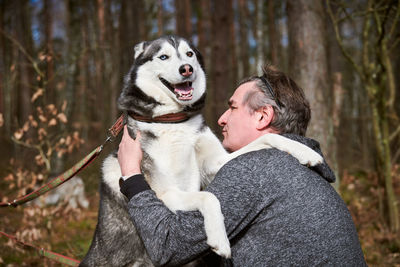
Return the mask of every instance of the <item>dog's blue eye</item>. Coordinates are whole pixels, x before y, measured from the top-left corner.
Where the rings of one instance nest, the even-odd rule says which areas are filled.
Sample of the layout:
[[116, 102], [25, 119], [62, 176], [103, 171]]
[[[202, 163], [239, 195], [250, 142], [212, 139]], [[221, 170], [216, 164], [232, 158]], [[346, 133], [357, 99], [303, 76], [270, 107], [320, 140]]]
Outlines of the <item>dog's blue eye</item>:
[[167, 55], [162, 55], [158, 57], [162, 60], [165, 60], [169, 58]]
[[193, 52], [190, 51], [185, 54], [189, 57], [192, 57], [193, 56]]

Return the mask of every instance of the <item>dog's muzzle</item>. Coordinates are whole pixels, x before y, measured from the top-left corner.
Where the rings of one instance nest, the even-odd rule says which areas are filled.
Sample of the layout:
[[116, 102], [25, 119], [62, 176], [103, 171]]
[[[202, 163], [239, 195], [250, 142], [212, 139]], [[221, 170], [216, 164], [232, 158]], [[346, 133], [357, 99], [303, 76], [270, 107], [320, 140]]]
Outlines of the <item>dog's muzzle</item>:
[[193, 96], [193, 92], [194, 88], [192, 86], [192, 82], [189, 81], [181, 83], [176, 84], [172, 84], [163, 78], [160, 77], [159, 79], [169, 90], [175, 94], [178, 100], [187, 101], [191, 100]]

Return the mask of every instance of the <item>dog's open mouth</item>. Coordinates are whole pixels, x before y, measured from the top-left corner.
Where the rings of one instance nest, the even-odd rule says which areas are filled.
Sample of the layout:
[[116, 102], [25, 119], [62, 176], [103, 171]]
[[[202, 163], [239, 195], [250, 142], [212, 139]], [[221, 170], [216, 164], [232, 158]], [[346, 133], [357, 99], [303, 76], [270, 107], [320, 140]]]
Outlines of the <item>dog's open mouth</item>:
[[192, 86], [192, 82], [185, 82], [177, 84], [172, 84], [163, 78], [159, 77], [160, 81], [169, 89], [174, 93], [179, 100], [187, 101], [192, 99], [193, 95], [193, 91], [194, 89], [190, 86]]

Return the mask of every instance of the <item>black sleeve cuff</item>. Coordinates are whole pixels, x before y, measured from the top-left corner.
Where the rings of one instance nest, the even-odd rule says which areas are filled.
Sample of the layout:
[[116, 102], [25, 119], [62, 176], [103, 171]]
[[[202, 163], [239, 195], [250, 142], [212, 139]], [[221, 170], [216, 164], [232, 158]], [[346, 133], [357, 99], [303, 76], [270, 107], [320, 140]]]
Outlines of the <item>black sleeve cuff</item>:
[[145, 180], [143, 174], [138, 174], [132, 176], [124, 181], [121, 177], [120, 182], [120, 192], [125, 195], [128, 199], [129, 200], [135, 195], [143, 191], [151, 189], [149, 185]]

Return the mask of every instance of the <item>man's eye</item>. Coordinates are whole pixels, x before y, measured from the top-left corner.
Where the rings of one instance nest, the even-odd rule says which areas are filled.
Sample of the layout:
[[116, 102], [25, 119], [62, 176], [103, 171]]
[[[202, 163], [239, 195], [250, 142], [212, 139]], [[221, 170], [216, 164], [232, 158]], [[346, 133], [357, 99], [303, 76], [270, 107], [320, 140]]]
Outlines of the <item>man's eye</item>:
[[158, 57], [162, 60], [165, 60], [169, 58], [170, 57], [164, 54]]
[[192, 57], [193, 56], [193, 52], [190, 51], [185, 54], [189, 57]]

